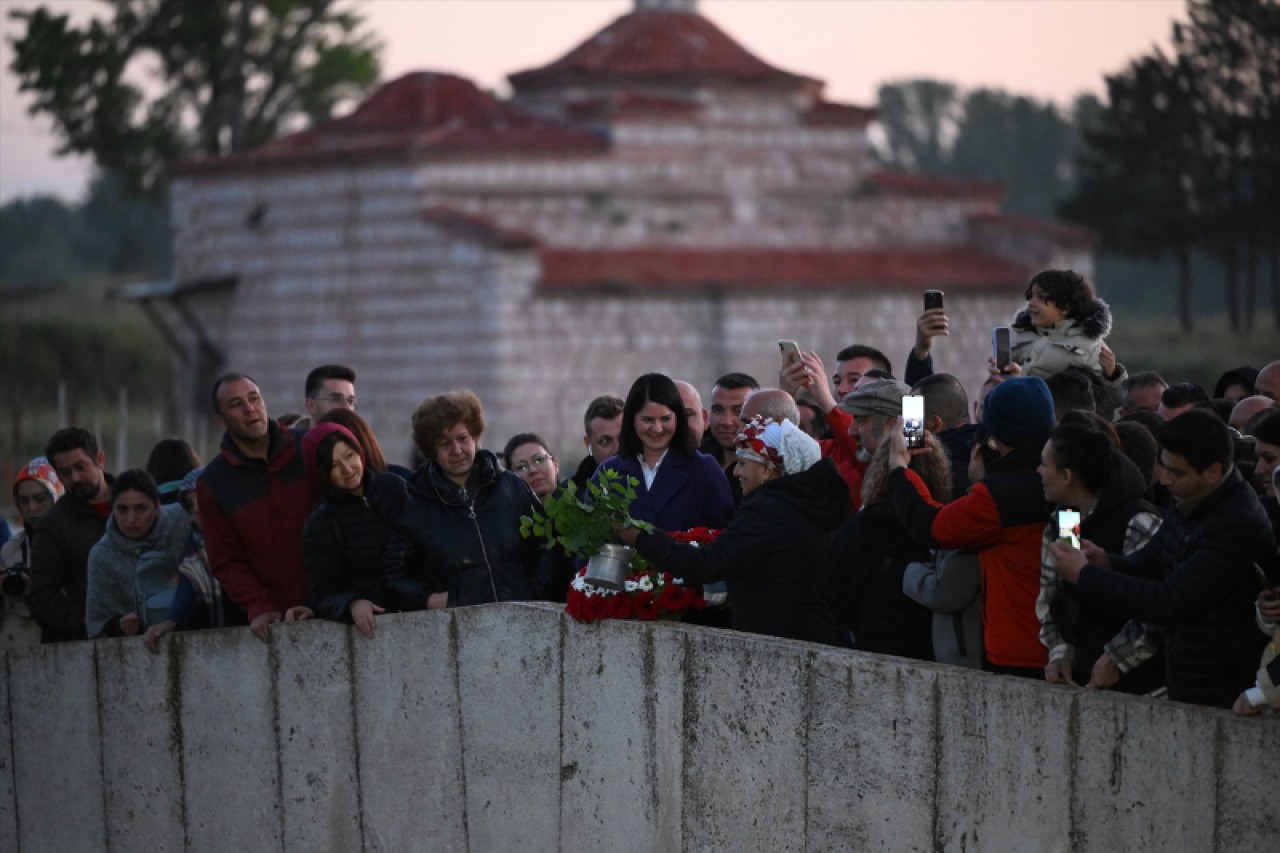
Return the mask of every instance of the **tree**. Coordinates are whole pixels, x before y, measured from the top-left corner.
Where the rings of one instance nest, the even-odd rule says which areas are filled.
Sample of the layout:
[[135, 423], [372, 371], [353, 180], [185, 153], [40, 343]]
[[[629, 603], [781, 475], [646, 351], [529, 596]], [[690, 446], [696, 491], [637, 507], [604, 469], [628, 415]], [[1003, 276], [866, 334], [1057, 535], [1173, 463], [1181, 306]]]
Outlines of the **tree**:
[[952, 84], [930, 79], [917, 79], [881, 85], [878, 92], [878, 116], [884, 135], [882, 160], [887, 164], [905, 170], [928, 173], [943, 171], [950, 157], [950, 144], [960, 117], [960, 104], [956, 87]]
[[1040, 216], [1052, 214], [1057, 201], [1071, 192], [1072, 164], [1077, 135], [1070, 121], [1053, 104], [999, 90], [981, 89], [965, 92], [950, 83], [926, 79], [888, 83], [879, 88], [878, 114], [883, 135], [879, 160], [897, 169], [928, 173], [944, 173], [1001, 183], [1007, 189], [1006, 208], [1012, 212]]
[[[1064, 215], [1098, 228], [1112, 246], [1143, 254], [1174, 251], [1180, 271], [1180, 313], [1184, 329], [1191, 327], [1190, 261], [1193, 248], [1205, 248], [1221, 260], [1225, 273], [1225, 293], [1233, 331], [1251, 327], [1257, 289], [1256, 278], [1261, 257], [1270, 258], [1274, 311], [1280, 325], [1280, 217], [1275, 200], [1280, 194], [1280, 8], [1278, 0], [1189, 0], [1189, 24], [1174, 26], [1174, 54], [1168, 58], [1158, 51], [1133, 61], [1125, 71], [1107, 78], [1109, 102], [1096, 129], [1087, 134], [1088, 146], [1079, 159], [1079, 192], [1063, 209]], [[1247, 282], [1243, 300], [1238, 286], [1242, 268]]]
[[1070, 163], [1073, 155], [1074, 135], [1071, 124], [1052, 103], [989, 89], [978, 89], [967, 94], [963, 103], [963, 118], [952, 149], [949, 170], [961, 176], [999, 182], [1007, 188], [1006, 208], [1012, 212], [1038, 216], [1053, 215], [1056, 201], [1066, 196], [1070, 189]]
[[[21, 91], [35, 94], [30, 113], [50, 115], [61, 140], [60, 153], [89, 153], [104, 172], [119, 174], [132, 189], [155, 189], [162, 184], [165, 165], [184, 156], [220, 156], [270, 141], [305, 117], [314, 122], [329, 118], [337, 105], [359, 97], [379, 79], [378, 42], [363, 30], [359, 15], [340, 9], [338, 0], [101, 0], [116, 13], [110, 22], [95, 18], [81, 29], [44, 8], [10, 13], [27, 26], [21, 38], [15, 39], [12, 69], [19, 78]], [[140, 83], [149, 74], [160, 84]]]
[[1107, 77], [1108, 106], [1084, 131], [1086, 146], [1077, 159], [1077, 182], [1075, 195], [1060, 207], [1063, 217], [1099, 229], [1107, 246], [1129, 254], [1153, 258], [1172, 250], [1179, 269], [1179, 316], [1182, 329], [1191, 330], [1191, 259], [1198, 228], [1195, 195], [1197, 161], [1192, 140], [1195, 120], [1185, 89], [1188, 81], [1175, 64], [1158, 54], [1132, 63], [1124, 73]]

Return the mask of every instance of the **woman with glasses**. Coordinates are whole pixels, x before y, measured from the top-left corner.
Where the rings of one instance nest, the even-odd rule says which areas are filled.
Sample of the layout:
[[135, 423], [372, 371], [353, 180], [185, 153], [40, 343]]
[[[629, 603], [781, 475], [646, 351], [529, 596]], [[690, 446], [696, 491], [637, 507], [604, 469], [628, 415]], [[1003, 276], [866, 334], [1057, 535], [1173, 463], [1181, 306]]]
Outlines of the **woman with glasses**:
[[504, 448], [503, 457], [507, 470], [514, 472], [529, 485], [534, 494], [541, 500], [554, 492], [559, 485], [559, 462], [549, 451], [547, 443], [534, 433], [520, 433], [510, 439]]

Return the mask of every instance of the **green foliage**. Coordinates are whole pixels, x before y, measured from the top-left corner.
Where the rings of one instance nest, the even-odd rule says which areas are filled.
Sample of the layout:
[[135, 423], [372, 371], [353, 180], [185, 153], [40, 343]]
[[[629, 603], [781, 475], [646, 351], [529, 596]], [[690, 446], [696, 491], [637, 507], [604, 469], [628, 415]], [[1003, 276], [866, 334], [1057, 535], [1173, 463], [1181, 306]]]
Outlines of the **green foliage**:
[[[358, 98], [378, 81], [380, 44], [361, 28], [361, 17], [328, 0], [102, 0], [115, 13], [111, 20], [94, 19], [83, 29], [43, 7], [9, 13], [27, 26], [22, 37], [14, 40], [12, 69], [19, 78], [21, 91], [34, 94], [31, 112], [50, 116], [61, 139], [60, 153], [90, 153], [102, 170], [122, 175], [132, 189], [160, 188], [166, 165], [187, 156], [216, 156], [250, 148], [272, 140], [303, 116], [317, 122], [330, 117], [338, 104]], [[159, 96], [132, 82], [148, 74], [160, 80]]]
[[599, 469], [597, 482], [588, 482], [586, 500], [580, 500], [571, 488], [561, 489], [544, 499], [542, 511], [521, 518], [521, 536], [542, 538], [549, 548], [559, 547], [572, 557], [589, 557], [597, 553], [603, 545], [615, 542], [613, 527], [617, 525], [637, 527], [648, 532], [653, 532], [653, 525], [630, 517], [629, 509], [636, 496], [637, 479], [610, 469]]
[[9, 404], [16, 400], [52, 400], [59, 382], [65, 382], [74, 401], [114, 400], [118, 387], [128, 387], [133, 400], [166, 400], [169, 392], [170, 353], [163, 341], [131, 305], [96, 306], [91, 296], [71, 302], [55, 301], [43, 311], [26, 310], [25, 316], [6, 318], [0, 338], [0, 361], [17, 369], [0, 373], [0, 399]]
[[167, 207], [163, 202], [126, 194], [123, 181], [115, 176], [100, 176], [91, 181], [88, 197], [82, 204], [72, 207], [51, 196], [14, 200], [0, 207], [0, 291], [7, 295], [47, 293], [93, 277], [130, 275], [157, 278], [167, 275], [173, 261]]
[[1049, 102], [992, 89], [964, 92], [952, 84], [923, 78], [881, 85], [878, 108], [884, 140], [879, 159], [886, 165], [907, 171], [954, 174], [961, 177], [998, 182], [1006, 188], [1005, 209], [1016, 214], [1040, 216], [1053, 214], [1056, 202], [1070, 193], [1073, 187], [1072, 164], [1079, 142], [1073, 119]]
[[950, 157], [950, 142], [961, 119], [957, 88], [954, 84], [928, 79], [917, 79], [890, 83], [880, 86], [878, 93], [878, 117], [884, 133], [885, 147], [882, 159], [885, 163], [906, 170], [928, 173], [946, 171]]
[[1063, 215], [1100, 230], [1107, 247], [1150, 256], [1174, 254], [1180, 281], [1179, 311], [1184, 331], [1191, 328], [1195, 305], [1192, 290], [1195, 249], [1209, 251], [1222, 262], [1225, 300], [1233, 330], [1249, 330], [1257, 301], [1257, 281], [1264, 262], [1270, 269], [1273, 309], [1280, 324], [1280, 147], [1280, 4], [1272, 0], [1189, 0], [1187, 24], [1174, 25], [1172, 56], [1156, 51], [1133, 61], [1122, 71], [1107, 78], [1108, 106], [1086, 132], [1087, 147], [1080, 156], [1078, 193], [1063, 207]]

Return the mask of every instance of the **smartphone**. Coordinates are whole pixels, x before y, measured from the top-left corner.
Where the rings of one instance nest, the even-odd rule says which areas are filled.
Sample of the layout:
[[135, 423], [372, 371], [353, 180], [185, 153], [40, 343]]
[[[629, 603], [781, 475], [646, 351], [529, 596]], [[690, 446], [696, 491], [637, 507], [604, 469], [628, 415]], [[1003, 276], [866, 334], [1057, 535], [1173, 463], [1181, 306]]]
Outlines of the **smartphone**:
[[924, 310], [927, 311], [933, 309], [940, 309], [944, 307], [943, 302], [944, 293], [940, 290], [931, 290], [924, 291]]
[[925, 447], [924, 428], [924, 396], [908, 395], [902, 398], [903, 432], [907, 449], [916, 449]]
[[1081, 545], [1080, 534], [1080, 513], [1078, 509], [1070, 508], [1064, 508], [1057, 511], [1058, 540], [1066, 542], [1078, 550]]
[[784, 364], [788, 364], [801, 361], [801, 352], [796, 341], [785, 339], [779, 339], [777, 344], [783, 356]]
[[992, 330], [992, 353], [997, 370], [1001, 370], [1011, 362], [1011, 328], [1007, 326], [998, 326]]

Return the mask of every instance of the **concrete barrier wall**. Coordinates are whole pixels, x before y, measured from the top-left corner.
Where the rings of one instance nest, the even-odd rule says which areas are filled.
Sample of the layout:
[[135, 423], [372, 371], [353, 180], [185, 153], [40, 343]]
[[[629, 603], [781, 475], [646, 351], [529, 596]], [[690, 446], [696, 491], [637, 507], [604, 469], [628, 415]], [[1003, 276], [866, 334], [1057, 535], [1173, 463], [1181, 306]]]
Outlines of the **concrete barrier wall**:
[[577, 624], [550, 605], [489, 606], [382, 618], [372, 641], [331, 622], [278, 626], [269, 646], [242, 630], [176, 635], [154, 656], [137, 640], [111, 640], [8, 652], [0, 670], [0, 848], [11, 853], [86, 851], [476, 851], [873, 850], [968, 851], [1272, 850], [1280, 833], [1276, 795], [1280, 718], [1238, 719], [1226, 712], [1059, 688], [996, 676], [672, 623]]

